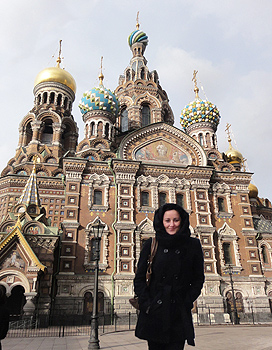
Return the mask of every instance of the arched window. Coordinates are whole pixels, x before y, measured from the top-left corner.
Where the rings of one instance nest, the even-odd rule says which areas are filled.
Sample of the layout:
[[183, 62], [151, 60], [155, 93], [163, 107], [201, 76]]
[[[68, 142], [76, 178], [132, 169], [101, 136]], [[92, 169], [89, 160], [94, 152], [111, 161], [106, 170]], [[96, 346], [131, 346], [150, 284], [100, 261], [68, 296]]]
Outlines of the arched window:
[[47, 103], [47, 92], [44, 92], [43, 95], [43, 103]]
[[40, 104], [41, 102], [41, 94], [39, 94], [37, 100], [37, 104]]
[[146, 126], [150, 124], [150, 107], [147, 105], [143, 105], [142, 108], [142, 126]]
[[145, 69], [143, 68], [141, 68], [141, 79], [145, 79]]
[[231, 264], [232, 264], [231, 248], [231, 244], [228, 242], [224, 242], [223, 244], [224, 260], [226, 265]]
[[93, 121], [91, 124], [91, 133], [90, 131], [91, 136], [95, 136], [95, 124]]
[[212, 146], [211, 143], [210, 133], [206, 133], [206, 142], [208, 147], [211, 147]]
[[28, 145], [29, 143], [32, 139], [33, 134], [31, 126], [31, 122], [29, 122], [26, 126], [25, 130], [26, 138], [26, 143], [25, 141], [24, 146]]
[[218, 211], [221, 212], [225, 212], [224, 198], [220, 197], [218, 197]]
[[149, 192], [145, 191], [144, 190], [141, 194], [141, 206], [149, 206]]
[[97, 136], [101, 138], [102, 138], [103, 132], [103, 125], [102, 121], [99, 121], [97, 127]]
[[64, 103], [64, 109], [67, 109], [68, 102], [68, 98], [66, 97], [65, 96]]
[[165, 204], [166, 202], [166, 193], [162, 192], [160, 192], [159, 195], [159, 206], [161, 206]]
[[18, 285], [14, 287], [13, 287], [10, 295], [7, 300], [7, 306], [9, 310], [11, 315], [15, 316], [20, 317], [23, 312], [23, 306], [24, 306], [26, 302], [26, 298], [24, 294], [25, 292], [24, 286]]
[[236, 296], [236, 306], [238, 314], [241, 313], [243, 313], [244, 312], [243, 297], [241, 293], [239, 292], [237, 292], [235, 296]]
[[268, 264], [269, 262], [267, 252], [266, 247], [267, 246], [263, 245], [261, 247], [261, 253], [263, 261], [263, 263]]
[[53, 139], [53, 135], [52, 120], [46, 120], [45, 123], [42, 135], [42, 140], [41, 138], [42, 143], [46, 144], [50, 144], [51, 143]]
[[57, 101], [57, 105], [60, 106], [61, 106], [62, 96], [61, 94], [58, 94]]
[[271, 290], [268, 294], [269, 301], [270, 311], [272, 314], [272, 292]]
[[102, 205], [102, 191], [100, 190], [94, 190], [94, 199], [93, 204], [96, 205]]
[[91, 314], [93, 310], [93, 297], [91, 292], [86, 292], [84, 296], [84, 314]]
[[126, 75], [126, 80], [129, 81], [131, 80], [131, 77], [130, 72], [131, 71], [127, 70]]
[[55, 97], [55, 93], [53, 92], [51, 92], [50, 95], [49, 102], [50, 104], [54, 104]]
[[99, 313], [103, 313], [104, 311], [104, 296], [103, 292], [98, 292], [98, 311]]
[[202, 147], [203, 145], [203, 135], [201, 132], [199, 135], [199, 142]]
[[121, 131], [124, 132], [128, 131], [128, 112], [126, 107], [122, 109], [121, 116]]
[[181, 206], [184, 207], [184, 198], [183, 194], [178, 194], [180, 193], [176, 194], [176, 203]]
[[109, 136], [109, 125], [108, 122], [105, 126], [105, 138], [107, 138], [108, 140]]

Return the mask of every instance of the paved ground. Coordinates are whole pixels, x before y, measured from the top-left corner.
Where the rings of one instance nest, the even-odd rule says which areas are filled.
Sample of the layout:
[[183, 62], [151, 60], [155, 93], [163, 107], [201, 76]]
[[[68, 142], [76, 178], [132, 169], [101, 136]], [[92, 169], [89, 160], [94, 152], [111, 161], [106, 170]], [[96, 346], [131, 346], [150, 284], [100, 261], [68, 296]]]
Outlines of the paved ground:
[[[205, 326], [196, 327], [196, 347], [185, 346], [185, 350], [272, 350], [272, 326], [244, 326], [238, 325], [236, 326], [217, 326], [203, 327]], [[21, 338], [7, 338], [2, 341], [2, 346], [3, 350], [88, 350], [88, 336], [75, 336], [73, 337], [67, 337], [63, 338], [49, 337]], [[135, 338], [133, 331], [120, 332], [107, 334], [100, 336], [100, 345], [101, 349], [114, 350], [147, 350], [146, 342]]]

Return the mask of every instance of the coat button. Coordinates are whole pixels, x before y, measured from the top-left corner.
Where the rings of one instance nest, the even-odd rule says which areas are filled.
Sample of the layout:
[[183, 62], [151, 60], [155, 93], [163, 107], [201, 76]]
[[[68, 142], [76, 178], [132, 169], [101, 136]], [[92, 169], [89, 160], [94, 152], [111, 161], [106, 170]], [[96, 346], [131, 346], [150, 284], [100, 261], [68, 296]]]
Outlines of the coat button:
[[174, 275], [174, 277], [177, 281], [178, 278], [178, 275]]
[[164, 249], [164, 253], [168, 253], [168, 249], [166, 249], [168, 248]]
[[162, 304], [162, 300], [158, 299], [160, 300], [157, 300], [158, 305], [159, 304]]
[[176, 254], [180, 254], [180, 250], [178, 249], [176, 249], [175, 252]]

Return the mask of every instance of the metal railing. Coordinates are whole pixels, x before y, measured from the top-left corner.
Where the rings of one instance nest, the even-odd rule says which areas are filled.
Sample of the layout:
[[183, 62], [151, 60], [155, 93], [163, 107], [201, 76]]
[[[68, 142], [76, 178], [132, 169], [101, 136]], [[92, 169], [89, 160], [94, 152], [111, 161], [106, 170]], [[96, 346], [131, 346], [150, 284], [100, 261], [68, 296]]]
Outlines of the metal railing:
[[[26, 318], [19, 320], [10, 322], [10, 327], [7, 337], [54, 337], [77, 336], [83, 335], [90, 336], [90, 316], [78, 315], [58, 315], [60, 314], [49, 317], [48, 315], [41, 315], [36, 318]], [[126, 314], [114, 314], [113, 320], [109, 314], [101, 314], [99, 317], [99, 334], [112, 332], [134, 330], [138, 317], [138, 313], [134, 311]], [[209, 325], [223, 325], [234, 324], [234, 318], [233, 314], [222, 311], [222, 308], [218, 308], [209, 306], [202, 306], [193, 313], [193, 321], [196, 326]], [[272, 314], [269, 312], [264, 312], [264, 309], [255, 307], [238, 313], [239, 320], [239, 324], [268, 324], [272, 326]]]

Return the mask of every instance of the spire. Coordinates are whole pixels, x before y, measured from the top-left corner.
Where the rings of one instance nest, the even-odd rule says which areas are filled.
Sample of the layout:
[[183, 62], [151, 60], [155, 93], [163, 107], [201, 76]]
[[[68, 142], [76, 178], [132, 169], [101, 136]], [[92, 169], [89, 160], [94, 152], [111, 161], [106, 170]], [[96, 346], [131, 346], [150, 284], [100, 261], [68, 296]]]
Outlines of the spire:
[[231, 142], [230, 129], [231, 126], [228, 122], [225, 130], [228, 136], [229, 148], [225, 153], [227, 157], [229, 163], [233, 164], [236, 169], [240, 171], [242, 166], [241, 167], [241, 163], [244, 167], [243, 160], [245, 163], [246, 159], [244, 159], [242, 155], [238, 150], [234, 149]]
[[60, 40], [59, 43], [59, 55], [57, 59], [57, 67], [60, 68], [60, 64], [62, 59], [61, 56], [61, 46], [62, 40]]
[[195, 86], [194, 91], [196, 95], [196, 99], [199, 99], [199, 94], [198, 96], [199, 89], [197, 85], [197, 81], [196, 76], [198, 72], [199, 71], [194, 70], [193, 75], [192, 81], [193, 81]]
[[18, 202], [19, 203], [24, 204], [27, 206], [34, 204], [39, 207], [40, 206], [40, 202], [38, 190], [36, 172], [36, 165], [38, 161], [40, 161], [39, 157], [40, 156], [36, 155], [33, 158], [33, 169], [31, 174], [26, 184], [22, 194]]
[[101, 56], [101, 64], [100, 69], [101, 69], [99, 77], [99, 86], [103, 86], [103, 82], [104, 76], [102, 72], [103, 56]]
[[136, 28], [138, 31], [140, 26], [139, 21], [139, 11], [137, 12], [136, 23]]

